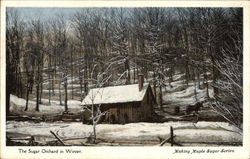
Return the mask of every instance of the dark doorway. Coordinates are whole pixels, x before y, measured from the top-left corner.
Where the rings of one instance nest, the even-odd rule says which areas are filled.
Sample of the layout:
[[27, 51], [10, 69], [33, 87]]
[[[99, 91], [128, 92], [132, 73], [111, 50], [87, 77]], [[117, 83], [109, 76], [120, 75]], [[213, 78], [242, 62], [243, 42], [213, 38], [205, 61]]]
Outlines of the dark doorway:
[[125, 113], [124, 116], [124, 123], [128, 123], [128, 119], [129, 121], [127, 113]]
[[116, 122], [116, 118], [114, 114], [111, 114], [110, 119], [110, 123], [114, 124]]

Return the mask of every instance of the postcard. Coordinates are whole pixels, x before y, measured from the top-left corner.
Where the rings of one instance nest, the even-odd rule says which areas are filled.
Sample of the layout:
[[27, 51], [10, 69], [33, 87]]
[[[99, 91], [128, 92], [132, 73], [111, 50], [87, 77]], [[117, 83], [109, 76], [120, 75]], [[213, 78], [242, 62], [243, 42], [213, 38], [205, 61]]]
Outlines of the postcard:
[[249, 102], [250, 76], [249, 55], [250, 1], [62, 1], [19, 1], [3, 0], [1, 4], [1, 99], [1, 158], [6, 159], [18, 158], [22, 159], [35, 158], [157, 158], [211, 158], [246, 159], [250, 158], [249, 135]]

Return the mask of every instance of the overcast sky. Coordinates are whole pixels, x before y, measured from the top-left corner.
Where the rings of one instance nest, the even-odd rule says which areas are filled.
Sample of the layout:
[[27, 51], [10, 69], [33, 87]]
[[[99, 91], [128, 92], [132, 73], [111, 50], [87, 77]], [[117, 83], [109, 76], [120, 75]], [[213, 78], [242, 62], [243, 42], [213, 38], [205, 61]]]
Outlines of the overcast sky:
[[71, 15], [77, 11], [81, 10], [81, 8], [33, 8], [35, 7], [30, 8], [24, 7], [26, 8], [16, 7], [8, 7], [7, 10], [7, 12], [13, 10], [17, 10], [21, 17], [27, 19], [25, 18], [30, 19], [30, 18], [32, 19], [34, 18], [47, 19], [56, 15], [57, 14], [63, 13], [65, 16], [65, 18], [69, 18], [70, 16]]

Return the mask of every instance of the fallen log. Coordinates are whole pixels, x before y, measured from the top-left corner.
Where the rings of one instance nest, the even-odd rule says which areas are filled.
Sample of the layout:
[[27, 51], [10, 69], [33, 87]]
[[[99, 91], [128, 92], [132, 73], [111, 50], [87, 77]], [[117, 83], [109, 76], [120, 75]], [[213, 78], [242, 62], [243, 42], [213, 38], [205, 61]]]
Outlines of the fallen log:
[[166, 138], [168, 139], [163, 140], [160, 144], [160, 146], [163, 146], [165, 143], [170, 142], [171, 137]]
[[31, 117], [30, 117], [26, 115], [20, 116], [22, 115], [19, 115], [15, 116], [7, 116], [7, 120], [23, 121], [35, 121], [39, 120], [39, 118]]
[[31, 146], [35, 146], [39, 145], [39, 143], [35, 141], [35, 140], [34, 136], [23, 138], [11, 138], [7, 136], [7, 141], [8, 145], [18, 145]]
[[64, 142], [52, 131], [50, 129], [50, 133], [53, 134], [56, 139], [64, 146], [66, 146]]
[[9, 138], [9, 140], [30, 140], [31, 138], [32, 137], [28, 137], [24, 138]]
[[175, 117], [175, 116], [168, 117], [161, 119], [161, 122], [176, 121], [194, 121], [195, 122], [199, 119], [197, 114], [191, 114], [187, 115], [179, 116]]
[[62, 141], [75, 140], [87, 139], [89, 137], [84, 137], [82, 138], [67, 138], [61, 139]]

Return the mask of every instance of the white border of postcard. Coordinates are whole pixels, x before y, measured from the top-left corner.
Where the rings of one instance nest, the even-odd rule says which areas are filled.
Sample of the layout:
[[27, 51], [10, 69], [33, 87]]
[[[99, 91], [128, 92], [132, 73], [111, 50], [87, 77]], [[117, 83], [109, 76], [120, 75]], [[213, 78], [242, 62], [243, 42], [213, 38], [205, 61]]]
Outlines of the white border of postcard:
[[[0, 71], [0, 89], [1, 87], [0, 97], [1, 107], [0, 105], [1, 115], [1, 139], [0, 158], [3, 159], [31, 158], [29, 159], [52, 158], [117, 158], [141, 158], [146, 159], [150, 158], [154, 159], [159, 158], [200, 158], [239, 159], [250, 159], [250, 152], [249, 143], [250, 139], [249, 135], [250, 127], [249, 122], [250, 110], [249, 106], [250, 102], [249, 92], [250, 88], [250, 57], [249, 42], [250, 32], [249, 34], [250, 26], [249, 24], [250, 20], [250, 1], [138, 1], [78, 1], [34, 1], [28, 0], [24, 1], [12, 0], [1, 0], [1, 52], [0, 57], [1, 61], [0, 66], [1, 70]], [[244, 49], [243, 88], [244, 93], [243, 120], [243, 146], [235, 147], [159, 147], [155, 146], [141, 147], [80, 147], [76, 146], [72, 147], [44, 147], [6, 146], [6, 136], [5, 97], [5, 24], [6, 7], [152, 7], [150, 6], [159, 7], [243, 7], [244, 27], [243, 31], [244, 35], [243, 41], [244, 43]], [[19, 148], [27, 150], [31, 149], [34, 150], [39, 150], [46, 149], [64, 151], [68, 149], [78, 150], [82, 153], [70, 154], [63, 153], [53, 154], [46, 153], [28, 154], [20, 153]], [[208, 149], [213, 150], [220, 150], [225, 149], [234, 150], [230, 153], [212, 153], [190, 154], [183, 153], [175, 154], [174, 153], [176, 149], [183, 150], [188, 150], [192, 151], [194, 149], [207, 151]]]

